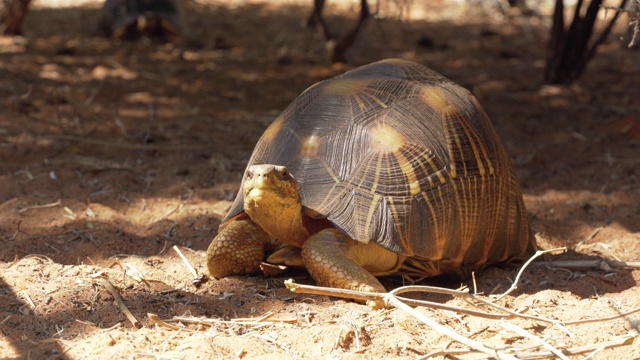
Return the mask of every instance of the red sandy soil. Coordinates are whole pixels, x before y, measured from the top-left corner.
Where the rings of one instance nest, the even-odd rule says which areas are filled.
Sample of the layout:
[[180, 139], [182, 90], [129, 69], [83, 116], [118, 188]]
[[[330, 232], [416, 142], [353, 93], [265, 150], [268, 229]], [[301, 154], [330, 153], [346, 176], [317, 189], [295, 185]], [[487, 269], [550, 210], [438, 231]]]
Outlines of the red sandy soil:
[[[275, 116], [307, 86], [356, 66], [391, 56], [424, 63], [471, 90], [485, 107], [512, 157], [541, 248], [568, 247], [568, 253], [548, 257], [552, 260], [604, 259], [636, 262], [640, 256], [640, 106], [636, 100], [640, 82], [640, 52], [625, 50], [624, 27], [620, 27], [590, 64], [584, 77], [573, 86], [545, 86], [541, 83], [549, 17], [494, 18], [459, 4], [446, 6], [437, 1], [401, 21], [391, 5], [382, 19], [369, 23], [349, 54], [350, 66], [329, 65], [320, 35], [300, 25], [310, 12], [311, 0], [299, 3], [220, 0], [209, 3], [187, 1], [184, 6], [185, 37], [178, 44], [124, 43], [92, 36], [99, 12], [95, 5], [62, 8], [34, 7], [27, 20], [24, 38], [0, 38], [0, 358], [72, 359], [152, 358], [165, 359], [228, 358], [337, 359], [418, 358], [441, 350], [468, 349], [400, 309], [374, 310], [355, 302], [324, 296], [295, 294], [284, 288], [284, 279], [313, 283], [304, 271], [273, 278], [251, 277], [207, 278], [204, 253], [238, 188], [240, 176], [257, 139]], [[599, 267], [556, 268], [533, 265], [524, 270], [518, 289], [498, 302], [501, 306], [565, 323], [564, 327], [538, 320], [512, 319], [508, 321], [557, 348], [566, 349], [608, 342], [638, 330], [639, 313], [605, 321], [565, 324], [577, 320], [612, 317], [640, 307], [640, 270]], [[517, 354], [543, 352], [536, 341], [505, 327], [506, 322], [422, 307], [416, 310], [464, 336], [492, 347], [523, 347]], [[509, 289], [518, 268], [491, 268], [476, 276], [476, 291], [497, 294]], [[357, 4], [329, 4], [328, 17], [337, 31], [344, 31], [356, 20]], [[640, 345], [634, 344], [597, 350], [592, 359], [640, 359]], [[109, 281], [137, 322], [135, 327], [118, 306], [103, 282]], [[165, 321], [181, 316], [201, 319], [200, 323], [173, 322], [175, 329], [153, 323], [150, 313]], [[445, 295], [418, 295], [422, 299], [469, 307], [464, 301]], [[203, 281], [198, 283], [172, 246], [177, 245]], [[448, 358], [482, 358], [487, 355], [465, 352]], [[402, 285], [402, 278], [384, 279], [389, 289]], [[423, 35], [435, 43], [430, 48], [417, 45]], [[272, 318], [257, 323], [267, 313]]]

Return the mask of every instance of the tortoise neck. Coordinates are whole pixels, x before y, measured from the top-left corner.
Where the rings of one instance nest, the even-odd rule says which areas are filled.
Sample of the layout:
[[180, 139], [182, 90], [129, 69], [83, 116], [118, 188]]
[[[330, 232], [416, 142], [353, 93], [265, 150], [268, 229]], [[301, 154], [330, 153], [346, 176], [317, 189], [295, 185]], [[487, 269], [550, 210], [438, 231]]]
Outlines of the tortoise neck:
[[273, 206], [273, 202], [269, 201], [264, 202], [254, 199], [245, 202], [245, 210], [252, 220], [270, 235], [275, 238], [288, 245], [300, 247], [309, 236], [309, 232], [305, 226], [303, 218], [305, 216], [302, 211], [302, 207], [299, 201]]

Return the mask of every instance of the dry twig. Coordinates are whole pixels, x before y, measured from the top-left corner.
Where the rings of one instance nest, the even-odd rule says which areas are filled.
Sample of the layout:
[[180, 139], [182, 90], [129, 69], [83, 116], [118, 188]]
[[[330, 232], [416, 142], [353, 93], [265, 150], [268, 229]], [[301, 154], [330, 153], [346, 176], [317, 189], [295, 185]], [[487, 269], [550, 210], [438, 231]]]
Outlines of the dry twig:
[[132, 325], [137, 327], [138, 321], [129, 310], [124, 303], [122, 299], [117, 291], [107, 279], [103, 278], [99, 278], [98, 281], [104, 288], [108, 290], [111, 295], [113, 296], [115, 301], [119, 308], [127, 318], [132, 324]]
[[196, 270], [195, 269], [189, 262], [176, 245], [174, 245], [173, 248], [176, 252], [181, 258], [191, 273], [192, 273], [193, 277], [192, 283], [196, 285], [200, 283], [203, 278], [203, 277], [199, 276]]
[[556, 268], [594, 268], [598, 269], [617, 268], [619, 269], [624, 268], [636, 269], [640, 268], [640, 262], [626, 261], [618, 261], [602, 259], [596, 260], [572, 260], [554, 261], [538, 262], [532, 265], [536, 266], [540, 266]]
[[18, 213], [23, 213], [30, 210], [48, 208], [59, 206], [61, 203], [61, 199], [58, 199], [58, 200], [52, 203], [41, 205], [39, 205], [27, 206], [18, 210]]
[[[495, 299], [488, 299], [476, 294], [470, 294], [468, 289], [456, 290], [427, 286], [404, 286], [385, 294], [381, 293], [369, 293], [357, 291], [295, 284], [292, 279], [286, 280], [284, 285], [292, 291], [299, 293], [334, 296], [359, 300], [378, 302], [382, 299], [385, 304], [391, 305], [415, 317], [435, 330], [471, 348], [468, 352], [482, 352], [493, 358], [497, 357], [501, 359], [521, 359], [545, 357], [555, 357], [566, 360], [568, 355], [580, 354], [597, 351], [607, 348], [628, 345], [632, 343], [639, 335], [634, 332], [608, 342], [569, 349], [558, 349], [548, 342], [531, 334], [521, 327], [503, 321], [501, 326], [526, 338], [534, 340], [537, 344], [543, 346], [548, 351], [532, 353], [522, 353], [522, 348], [506, 347], [499, 349], [490, 347], [461, 335], [449, 328], [440, 324], [414, 309], [410, 306], [424, 306], [434, 309], [442, 309], [479, 317], [504, 320], [516, 317], [538, 321], [555, 325], [566, 331], [563, 325], [574, 325], [589, 322], [614, 320], [638, 312], [640, 308], [625, 312], [609, 318], [593, 319], [588, 319], [563, 323], [559, 321], [521, 313], [496, 304], [496, 302], [515, 290], [525, 269], [538, 257], [545, 253], [565, 250], [561, 248], [544, 251], [539, 251], [523, 265], [510, 288]], [[497, 314], [483, 311], [465, 309], [448, 305], [399, 297], [398, 295], [405, 292], [426, 292], [446, 294], [463, 299], [472, 305], [477, 306], [481, 304], [502, 312]], [[627, 267], [630, 263], [614, 262]], [[597, 260], [593, 265], [605, 260]], [[514, 352], [518, 352], [517, 357], [513, 357]]]
[[539, 250], [529, 259], [525, 263], [521, 268], [516, 277], [512, 285], [509, 289], [499, 296], [494, 299], [494, 301], [498, 301], [518, 288], [517, 286], [524, 271], [535, 259], [544, 254], [553, 252], [562, 251], [566, 251], [565, 247], [560, 248], [545, 250]]
[[32, 300], [27, 291], [23, 291], [23, 295], [25, 299], [33, 311], [36, 312], [37, 310], [37, 308], [35, 304]]
[[188, 323], [193, 323], [210, 326], [217, 324], [252, 325], [278, 324], [281, 323], [296, 323], [298, 318], [275, 318], [273, 312], [268, 312], [259, 318], [238, 318], [230, 320], [224, 320], [207, 318], [187, 317], [174, 317], [169, 321], [176, 321]]
[[[410, 285], [393, 290], [391, 293], [405, 303], [411, 306], [424, 306], [430, 308], [455, 312], [475, 316], [492, 319], [499, 319], [511, 317], [509, 315], [488, 313], [488, 312], [472, 310], [429, 301], [406, 298], [397, 296], [398, 294], [408, 292], [427, 292], [452, 295], [453, 297], [469, 298], [473, 297], [466, 291], [449, 289], [437, 287]], [[339, 297], [357, 300], [374, 302], [384, 300], [387, 294], [383, 293], [374, 293], [343, 289], [299, 284], [295, 283], [292, 278], [285, 281], [285, 286], [293, 292], [299, 293]]]
[[149, 286], [149, 284], [142, 273], [135, 267], [131, 264], [126, 262], [124, 262], [124, 266], [128, 269], [128, 272], [125, 268], [125, 274], [126, 274], [130, 276], [135, 280], [138, 282], [142, 282], [146, 285]]
[[481, 343], [463, 336], [457, 333], [449, 328], [438, 323], [430, 318], [419, 312], [415, 309], [404, 303], [389, 293], [385, 300], [385, 302], [390, 304], [403, 311], [413, 316], [429, 326], [433, 329], [459, 342], [468, 346], [477, 351], [493, 356], [495, 356], [501, 359], [507, 359], [516, 360], [517, 358], [499, 350], [490, 348]]
[[146, 314], [153, 324], [171, 329], [172, 330], [187, 330], [192, 331], [189, 329], [184, 329], [186, 328], [176, 326], [168, 323], [159, 319], [157, 314], [150, 313]]
[[565, 325], [574, 325], [587, 323], [598, 322], [604, 322], [618, 319], [627, 317], [628, 316], [635, 313], [640, 312], [640, 307], [618, 314], [618, 315], [602, 318], [591, 318], [585, 319], [566, 322], [562, 323]]
[[501, 325], [504, 328], [514, 332], [526, 338], [531, 339], [540, 344], [554, 355], [559, 358], [563, 360], [569, 360], [560, 350], [550, 344], [546, 341], [538, 337], [531, 334], [524, 329], [516, 325], [506, 322], [501, 323]]
[[[631, 333], [619, 336], [609, 341], [606, 341], [594, 344], [564, 349], [562, 351], [565, 356], [572, 356], [599, 351], [606, 349], [624, 346], [632, 345], [634, 341], [638, 336], [638, 334], [632, 331]], [[555, 355], [549, 351], [541, 351], [543, 352], [526, 353], [518, 354], [518, 359], [531, 359], [548, 358]]]

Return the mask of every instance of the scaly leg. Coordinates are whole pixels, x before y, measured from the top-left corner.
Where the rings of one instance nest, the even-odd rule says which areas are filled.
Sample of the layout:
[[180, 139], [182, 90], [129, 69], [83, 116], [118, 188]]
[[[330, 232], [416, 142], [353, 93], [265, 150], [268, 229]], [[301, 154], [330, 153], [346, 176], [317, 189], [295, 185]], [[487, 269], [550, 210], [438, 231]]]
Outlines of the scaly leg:
[[220, 278], [233, 275], [244, 275], [257, 274], [261, 273], [260, 269], [260, 265], [264, 258], [268, 247], [272, 247], [274, 245], [268, 234], [250, 219], [245, 218], [231, 222], [219, 232], [210, 245], [207, 250], [207, 265], [210, 275], [216, 278]]
[[385, 292], [385, 289], [372, 273], [379, 274], [391, 272], [399, 267], [402, 260], [400, 256], [373, 243], [367, 244], [361, 243], [350, 238], [335, 228], [323, 230], [311, 236], [303, 245], [302, 254], [306, 268], [319, 285], [325, 286], [372, 292]]

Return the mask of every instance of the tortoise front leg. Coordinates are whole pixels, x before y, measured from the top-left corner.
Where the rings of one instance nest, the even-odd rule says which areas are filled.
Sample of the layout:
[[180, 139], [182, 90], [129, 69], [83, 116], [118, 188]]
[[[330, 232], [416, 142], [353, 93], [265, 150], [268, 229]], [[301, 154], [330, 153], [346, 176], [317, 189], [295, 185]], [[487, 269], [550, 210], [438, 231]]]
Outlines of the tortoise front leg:
[[250, 219], [245, 218], [233, 221], [223, 228], [219, 232], [210, 245], [207, 250], [207, 265], [210, 275], [216, 278], [220, 278], [233, 275], [247, 275], [260, 273], [260, 265], [264, 258], [267, 248], [273, 245], [269, 235], [261, 228]]
[[400, 266], [401, 260], [400, 256], [373, 243], [366, 244], [353, 240], [335, 228], [329, 228], [321, 231], [311, 236], [304, 244], [302, 250], [302, 256], [307, 270], [319, 285], [340, 288], [372, 292], [385, 292], [385, 289], [372, 273], [381, 274], [393, 272]]

